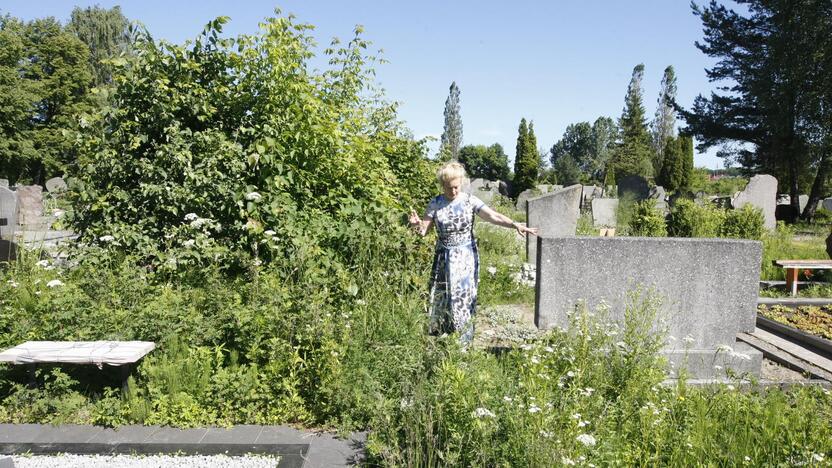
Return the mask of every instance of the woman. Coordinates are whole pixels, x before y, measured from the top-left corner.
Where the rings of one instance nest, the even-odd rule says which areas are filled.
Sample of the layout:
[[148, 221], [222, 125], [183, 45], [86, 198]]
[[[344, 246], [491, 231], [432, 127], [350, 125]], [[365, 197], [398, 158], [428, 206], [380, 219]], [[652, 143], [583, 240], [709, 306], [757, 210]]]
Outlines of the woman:
[[537, 231], [492, 210], [476, 197], [461, 191], [466, 178], [463, 166], [457, 162], [449, 162], [442, 166], [436, 174], [444, 192], [430, 201], [425, 215], [420, 219], [415, 210], [411, 210], [409, 223], [423, 237], [431, 227], [435, 225], [438, 235], [430, 284], [430, 334], [459, 332], [461, 344], [468, 345], [473, 337], [474, 328], [472, 319], [476, 308], [479, 263], [476, 241], [473, 234], [474, 214], [478, 214], [484, 220], [500, 226], [516, 229], [518, 233], [536, 235]]

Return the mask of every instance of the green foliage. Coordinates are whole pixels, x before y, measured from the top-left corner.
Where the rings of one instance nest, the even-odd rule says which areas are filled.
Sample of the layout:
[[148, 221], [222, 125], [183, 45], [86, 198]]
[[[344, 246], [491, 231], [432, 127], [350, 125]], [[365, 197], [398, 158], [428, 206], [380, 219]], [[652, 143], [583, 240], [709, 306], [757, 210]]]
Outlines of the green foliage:
[[316, 76], [308, 64], [313, 54], [308, 25], [294, 23], [289, 17], [267, 19], [258, 35], [221, 38], [224, 17], [212, 21], [198, 38], [183, 46], [155, 42], [146, 32], [138, 35], [134, 57], [115, 63], [113, 88], [106, 109], [84, 117], [85, 125], [76, 140], [82, 156], [71, 193], [76, 209], [72, 224], [86, 242], [100, 244], [102, 237], [113, 236], [118, 250], [142, 255], [140, 260], [164, 275], [192, 265], [222, 264], [240, 269], [248, 258], [319, 270], [323, 274], [341, 276], [353, 253], [344, 248], [355, 237], [399, 224], [396, 213], [424, 203], [430, 197], [432, 170], [422, 143], [410, 140], [396, 119], [395, 108], [373, 93], [371, 58], [364, 54], [369, 44], [360, 37], [360, 29], [346, 46], [328, 50], [332, 68]]
[[791, 259], [823, 259], [828, 258], [825, 243], [825, 235], [810, 238], [803, 240], [795, 240], [793, 228], [779, 221], [775, 230], [765, 233], [762, 239], [763, 243], [763, 255], [761, 275], [761, 279], [780, 280], [785, 280], [784, 269], [773, 264], [774, 260]]
[[567, 154], [560, 157], [555, 163], [553, 168], [557, 178], [557, 181], [562, 185], [567, 186], [579, 183], [581, 182], [581, 177], [582, 173], [572, 156]]
[[[600, 181], [603, 175], [604, 168], [611, 156], [618, 130], [614, 121], [607, 117], [600, 117], [591, 125], [587, 122], [582, 122], [568, 126], [562, 138], [552, 146], [549, 153], [551, 162], [557, 176], [557, 180], [563, 184], [576, 183], [583, 179]], [[565, 182], [566, 179], [573, 182]]]
[[619, 120], [620, 140], [613, 157], [612, 164], [616, 177], [621, 177], [629, 175], [639, 175], [645, 177], [653, 176], [651, 141], [647, 126], [643, 102], [641, 85], [644, 72], [644, 64], [639, 64], [634, 69], [625, 100], [625, 106]]
[[533, 129], [533, 124], [527, 124], [524, 117], [519, 125], [514, 168], [514, 178], [512, 184], [512, 190], [515, 197], [524, 190], [535, 187], [540, 169], [540, 158], [537, 152], [537, 141]]
[[720, 228], [720, 237], [761, 240], [764, 232], [764, 218], [761, 210], [750, 205], [746, 205], [741, 208], [728, 211]]
[[465, 166], [467, 174], [473, 178], [482, 178], [493, 181], [500, 180], [509, 180], [510, 172], [508, 165], [508, 158], [499, 142], [488, 147], [481, 145], [466, 145], [459, 150], [458, 161]]
[[657, 208], [655, 199], [646, 199], [637, 203], [629, 224], [630, 230], [630, 235], [634, 236], [655, 237], [667, 237], [667, 228], [664, 214]]
[[678, 199], [669, 213], [667, 229], [670, 236], [677, 237], [695, 237], [700, 238], [719, 237], [726, 217], [726, 211], [710, 204], [698, 205], [691, 200], [683, 199]]
[[664, 149], [663, 156], [663, 162], [660, 175], [657, 182], [668, 190], [672, 191], [689, 189], [691, 185], [692, 172], [693, 168], [693, 145], [692, 138], [688, 136], [681, 136], [677, 138], [669, 138]]
[[79, 38], [89, 49], [89, 64], [94, 76], [95, 85], [107, 84], [111, 82], [111, 68], [108, 61], [123, 54], [129, 53], [132, 41], [129, 21], [123, 15], [119, 6], [108, 9], [104, 8], [97, 6], [84, 8], [76, 7], [72, 11], [70, 20], [66, 27], [67, 31]]
[[654, 119], [651, 123], [651, 131], [653, 155], [653, 173], [657, 175], [661, 174], [664, 170], [664, 166], [668, 161], [668, 155], [666, 150], [670, 141], [675, 138], [676, 133], [675, 126], [677, 117], [676, 112], [673, 106], [676, 99], [676, 93], [677, 89], [675, 72], [673, 66], [668, 66], [664, 71]]
[[72, 139], [66, 133], [78, 126], [78, 114], [89, 107], [89, 89], [93, 80], [88, 63], [89, 52], [86, 46], [72, 34], [66, 31], [54, 18], [38, 19], [25, 23], [7, 15], [0, 18], [0, 110], [0, 177], [9, 179], [11, 183], [42, 183], [52, 176], [61, 175], [74, 166], [76, 157]]

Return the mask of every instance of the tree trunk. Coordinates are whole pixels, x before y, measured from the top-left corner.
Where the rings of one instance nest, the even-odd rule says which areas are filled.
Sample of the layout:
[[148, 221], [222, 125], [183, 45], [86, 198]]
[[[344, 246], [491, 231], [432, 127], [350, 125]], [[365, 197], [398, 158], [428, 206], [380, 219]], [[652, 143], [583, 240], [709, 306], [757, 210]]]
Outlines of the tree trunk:
[[813, 182], [808, 202], [801, 215], [801, 219], [805, 221], [811, 221], [815, 214], [816, 208], [819, 201], [826, 196], [825, 189], [826, 183], [832, 169], [832, 158], [830, 155], [832, 148], [828, 144], [821, 156], [816, 176]]

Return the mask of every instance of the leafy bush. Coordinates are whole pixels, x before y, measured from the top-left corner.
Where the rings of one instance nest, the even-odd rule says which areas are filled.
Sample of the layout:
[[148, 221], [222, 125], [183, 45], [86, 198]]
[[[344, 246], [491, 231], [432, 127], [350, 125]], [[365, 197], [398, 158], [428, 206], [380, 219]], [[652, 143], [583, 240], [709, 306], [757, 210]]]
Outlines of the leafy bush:
[[663, 237], [667, 236], [667, 229], [664, 214], [657, 208], [655, 199], [647, 199], [637, 203], [630, 222], [630, 235], [636, 236], [653, 237]]
[[832, 212], [823, 208], [817, 209], [813, 218], [812, 222], [816, 224], [828, 225], [832, 224]]
[[741, 208], [728, 211], [722, 224], [719, 231], [720, 237], [760, 240], [764, 233], [764, 218], [761, 210], [750, 205], [746, 205]]
[[675, 237], [715, 237], [719, 236], [721, 227], [726, 215], [725, 210], [720, 209], [709, 204], [701, 206], [690, 200], [684, 199], [678, 199], [672, 208], [668, 218], [667, 230], [669, 235]]
[[138, 36], [135, 58], [115, 62], [111, 107], [83, 117], [83, 131], [76, 136], [81, 158], [71, 187], [75, 208], [72, 224], [87, 243], [102, 244], [102, 237], [162, 273], [214, 263], [238, 269], [250, 259], [298, 264], [309, 262], [337, 273], [350, 263], [352, 252], [343, 248], [359, 231], [370, 233], [385, 225], [399, 225], [396, 214], [425, 203], [433, 190], [431, 163], [425, 159], [424, 143], [410, 140], [395, 115], [395, 105], [385, 103], [372, 89], [372, 58], [364, 54], [368, 44], [356, 29], [356, 37], [345, 46], [329, 49], [331, 69], [317, 75], [311, 68], [312, 41], [306, 32], [312, 27], [281, 17], [266, 20], [259, 35], [220, 38], [224, 16], [210, 23], [199, 37], [183, 46], [154, 41], [147, 32]]

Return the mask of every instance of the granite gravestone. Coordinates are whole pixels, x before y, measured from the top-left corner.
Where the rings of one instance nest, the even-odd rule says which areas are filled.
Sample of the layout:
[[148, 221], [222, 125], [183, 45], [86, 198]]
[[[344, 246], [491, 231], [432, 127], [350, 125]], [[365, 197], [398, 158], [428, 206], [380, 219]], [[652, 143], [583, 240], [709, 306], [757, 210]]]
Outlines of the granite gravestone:
[[8, 241], [12, 240], [18, 222], [17, 207], [17, 197], [15, 193], [7, 188], [0, 187], [0, 238]]
[[637, 175], [629, 175], [623, 177], [618, 180], [618, 198], [622, 198], [628, 196], [632, 198], [636, 201], [647, 199], [650, 193], [649, 185], [646, 179]]
[[43, 188], [37, 184], [30, 186], [20, 186], [16, 188], [18, 207], [18, 223], [22, 226], [28, 226], [38, 224], [42, 222], [43, 214], [43, 198], [42, 194]]
[[518, 195], [516, 205], [516, 209], [519, 211], [526, 211], [526, 204], [527, 200], [536, 196], [535, 189], [526, 189]]
[[736, 372], [749, 372], [759, 375], [763, 355], [736, 341], [736, 333], [754, 331], [756, 319], [756, 307], [762, 250], [762, 245], [759, 241], [719, 239], [574, 237], [554, 238], [541, 237], [538, 241], [535, 324], [542, 329], [568, 326], [570, 313], [581, 302], [593, 311], [602, 301], [609, 305], [609, 318], [616, 321], [623, 320], [629, 292], [640, 286], [653, 291], [663, 299], [654, 329], [662, 329], [662, 321], [675, 341], [669, 339], [663, 351], [676, 368], [685, 364], [692, 378], [709, 378], [725, 376], [714, 369], [714, 365], [729, 366]]
[[744, 190], [736, 195], [732, 200], [732, 206], [737, 209], [749, 204], [762, 210], [764, 218], [764, 225], [766, 229], [773, 230], [776, 226], [776, 216], [775, 216], [777, 196], [777, 179], [770, 175], [757, 175], [752, 177]]
[[821, 206], [824, 210], [831, 211], [832, 211], [832, 198], [826, 198], [822, 200], [822, 206]]
[[9, 180], [7, 179], [0, 179], [0, 188], [9, 188]]
[[808, 204], [809, 198], [809, 196], [804, 194], [800, 194], [798, 198], [799, 208], [800, 212], [802, 213], [805, 209]]
[[465, 192], [475, 196], [487, 203], [489, 203], [493, 200], [494, 196], [499, 194], [499, 181], [491, 181], [484, 179], [478, 178], [472, 180], [465, 190]]
[[663, 212], [667, 210], [667, 203], [666, 201], [667, 197], [665, 189], [661, 186], [656, 186], [651, 188], [649, 194], [649, 198], [657, 200], [655, 206]]
[[591, 201], [591, 208], [593, 220], [593, 225], [596, 227], [615, 227], [617, 223], [617, 212], [619, 200], [612, 198], [596, 198]]
[[[580, 185], [575, 185], [528, 200], [526, 213], [528, 226], [539, 229], [539, 235], [551, 237], [574, 236], [576, 231], [577, 221], [580, 214], [580, 198], [582, 190]], [[526, 239], [526, 254], [527, 262], [535, 263], [537, 254], [537, 244], [536, 237], [529, 235]]]
[[45, 182], [45, 186], [48, 192], [52, 194], [56, 195], [63, 192], [67, 190], [67, 185], [63, 178], [59, 177], [55, 177], [50, 179]]

